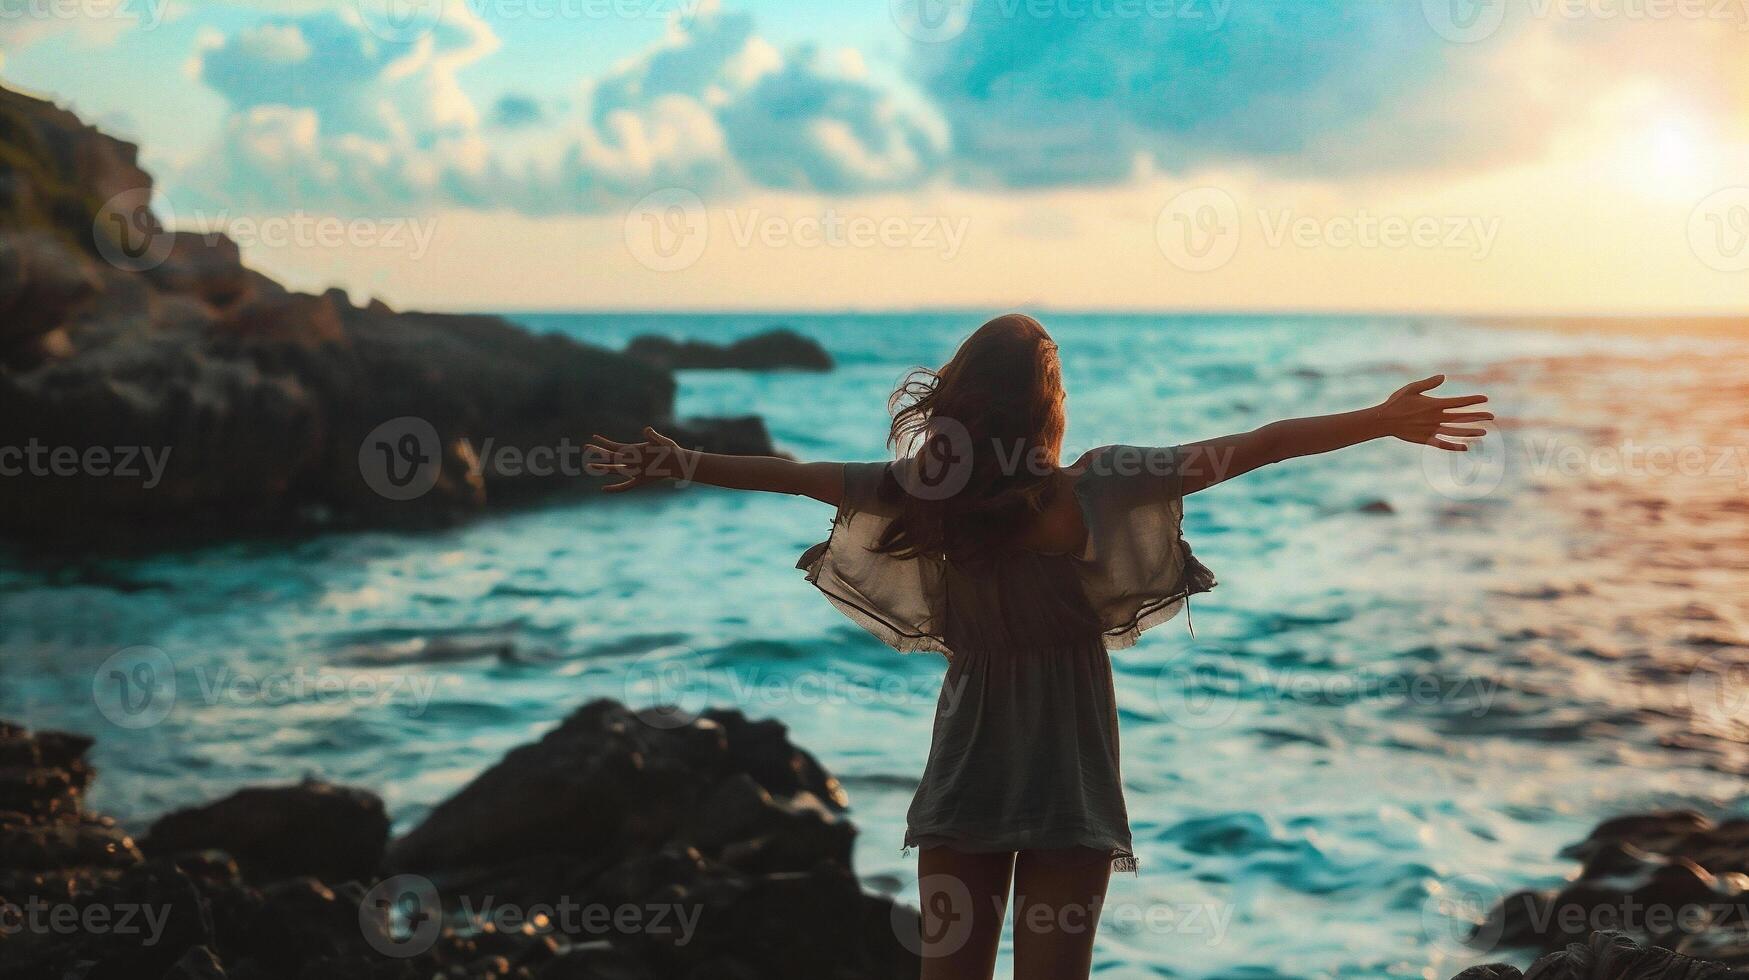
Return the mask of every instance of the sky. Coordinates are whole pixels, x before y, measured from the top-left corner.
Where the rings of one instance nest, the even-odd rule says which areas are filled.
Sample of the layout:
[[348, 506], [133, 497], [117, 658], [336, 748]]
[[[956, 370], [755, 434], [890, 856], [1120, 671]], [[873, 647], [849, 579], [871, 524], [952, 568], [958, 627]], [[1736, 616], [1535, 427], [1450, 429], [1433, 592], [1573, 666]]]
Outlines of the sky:
[[232, 234], [251, 263], [304, 290], [338, 286], [406, 308], [486, 310], [1015, 308], [1542, 314], [1742, 313], [1749, 296], [1749, 0], [440, 0], [0, 0], [0, 81], [58, 101], [141, 148], [170, 224]]

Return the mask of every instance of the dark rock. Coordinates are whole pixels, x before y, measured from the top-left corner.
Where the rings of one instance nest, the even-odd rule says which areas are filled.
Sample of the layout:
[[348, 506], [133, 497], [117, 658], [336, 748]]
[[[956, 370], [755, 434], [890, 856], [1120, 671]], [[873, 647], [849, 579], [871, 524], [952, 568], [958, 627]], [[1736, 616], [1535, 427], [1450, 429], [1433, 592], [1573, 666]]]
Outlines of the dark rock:
[[721, 346], [697, 340], [678, 341], [657, 335], [644, 335], [633, 339], [626, 348], [627, 356], [665, 369], [678, 370], [765, 370], [786, 369], [828, 372], [835, 367], [832, 358], [818, 342], [787, 328], [777, 328]]
[[690, 721], [672, 712], [633, 712], [616, 703], [597, 700], [581, 708], [539, 742], [513, 750], [391, 847], [389, 866], [435, 880], [447, 901], [487, 895], [525, 908], [563, 897], [604, 909], [674, 910], [663, 925], [648, 919], [630, 930], [600, 922], [559, 924], [577, 939], [599, 945], [552, 960], [539, 976], [585, 975], [687, 977], [892, 977], [916, 974], [917, 965], [894, 933], [892, 902], [864, 894], [849, 870], [854, 829], [838, 814], [845, 804], [842, 788], [813, 759], [790, 743], [781, 724], [747, 720], [740, 712], [711, 712]]
[[1675, 947], [1676, 952], [1699, 959], [1737, 965], [1749, 964], [1749, 926], [1740, 924], [1733, 927], [1712, 929], [1686, 936]]
[[34, 822], [77, 820], [84, 791], [93, 778], [93, 772], [83, 757], [93, 742], [86, 737], [54, 732], [30, 733], [21, 727], [8, 725], [5, 730], [4, 751], [9, 760], [0, 767], [0, 813], [9, 813], [24, 818], [21, 822], [8, 822], [6, 826], [20, 826]]
[[1735, 975], [1722, 964], [1701, 961], [1663, 949], [1641, 947], [1620, 933], [1600, 931], [1591, 934], [1585, 941], [1572, 943], [1560, 950], [1541, 957], [1525, 972], [1503, 963], [1474, 967], [1457, 975], [1453, 980], [1721, 980]]
[[432, 814], [394, 848], [395, 871], [415, 877], [376, 880], [388, 820], [374, 795], [318, 783], [244, 790], [212, 804], [167, 815], [153, 826], [141, 856], [110, 819], [80, 812], [77, 801], [91, 774], [82, 757], [90, 742], [0, 723], [0, 761], [40, 777], [19, 783], [56, 803], [0, 815], [0, 895], [98, 912], [135, 908], [162, 910], [149, 935], [115, 929], [39, 930], [0, 936], [0, 980], [66, 976], [184, 980], [425, 980], [429, 978], [685, 980], [891, 980], [917, 976], [919, 964], [897, 935], [918, 917], [861, 888], [849, 866], [854, 829], [842, 818], [843, 789], [776, 724], [721, 710], [693, 719], [600, 701], [585, 705], [539, 742], [513, 751]]
[[161, 291], [194, 297], [221, 314], [227, 314], [254, 296], [257, 281], [242, 264], [239, 247], [226, 235], [177, 232], [172, 235], [170, 249], [164, 262], [145, 272], [151, 282]]
[[78, 253], [63, 239], [43, 230], [0, 231], [0, 365], [25, 366], [36, 360], [29, 355], [38, 340], [57, 328], [95, 296], [102, 283], [91, 259]]
[[1626, 841], [1612, 840], [1604, 842], [1590, 850], [1580, 877], [1583, 881], [1605, 877], [1644, 876], [1659, 864], [1655, 857]]
[[1551, 930], [1553, 898], [1551, 893], [1534, 891], [1520, 891], [1507, 896], [1489, 914], [1486, 920], [1476, 929], [1475, 937], [1484, 937], [1501, 946], [1516, 948], [1543, 945]]
[[1390, 515], [1396, 513], [1395, 509], [1388, 501], [1381, 499], [1373, 499], [1363, 504], [1357, 508], [1359, 513], [1374, 515]]
[[32, 871], [48, 871], [77, 867], [127, 867], [139, 862], [142, 856], [132, 839], [108, 820], [90, 816], [80, 816], [77, 821], [18, 826], [0, 825], [0, 854], [5, 854], [9, 868]]
[[[1749, 866], [1749, 825], [1739, 819], [1717, 825], [1693, 811], [1669, 811], [1615, 818], [1599, 824], [1585, 840], [1565, 849], [1563, 854], [1586, 862], [1578, 878], [1561, 889], [1515, 893], [1495, 908], [1479, 932], [1497, 936], [1502, 946], [1536, 948], [1548, 954], [1585, 941], [1599, 930], [1661, 949], [1698, 953], [1732, 967], [1749, 967], [1749, 896], [1744, 893], [1741, 876]], [[1587, 956], [1624, 955], [1601, 947]]]
[[48, 102], [0, 87], [0, 139], [9, 147], [0, 171], [0, 228], [28, 226], [47, 228], [74, 240], [88, 239], [103, 203], [128, 192], [150, 193], [153, 179], [137, 166], [138, 147], [108, 136], [83, 123], [75, 115]]
[[226, 974], [215, 953], [207, 946], [195, 946], [190, 948], [164, 976], [162, 980], [226, 980]]
[[1642, 851], [1668, 853], [1695, 832], [1710, 829], [1710, 822], [1699, 813], [1692, 811], [1663, 811], [1654, 813], [1614, 818], [1599, 824], [1585, 840], [1562, 850], [1562, 856], [1584, 860], [1595, 850], [1612, 843], [1628, 843]]
[[762, 419], [758, 415], [720, 418], [686, 418], [669, 427], [666, 434], [684, 448], [734, 455], [782, 455], [774, 453], [769, 434]]
[[789, 742], [787, 727], [775, 719], [751, 720], [738, 710], [713, 709], [705, 712], [702, 717], [722, 727], [727, 734], [729, 752], [734, 765], [747, 771], [759, 785], [774, 794], [785, 797], [804, 791], [840, 810], [848, 806], [848, 798], [840, 783], [825, 770], [812, 755], [796, 748]]
[[748, 832], [786, 830], [830, 851], [808, 854], [808, 864], [821, 855], [848, 861], [849, 828], [835, 814], [843, 805], [843, 791], [810, 755], [790, 744], [781, 725], [750, 723], [738, 712], [713, 713], [681, 725], [664, 718], [652, 724], [615, 702], [597, 701], [584, 706], [535, 744], [521, 746], [433, 811], [424, 822], [392, 846], [389, 864], [395, 869], [427, 873], [452, 872], [562, 855], [586, 867], [649, 853], [667, 843], [709, 841], [700, 848], [714, 856], [729, 842], [714, 828], [700, 828], [695, 817], [712, 797], [742, 795], [739, 816]]
[[133, 980], [138, 977], [157, 977], [171, 969], [191, 946], [215, 944], [214, 922], [208, 905], [192, 879], [171, 864], [148, 861], [75, 903], [99, 918], [86, 920], [97, 925], [83, 929], [72, 939], [71, 958], [73, 963], [90, 962], [96, 965], [82, 976], [96, 980]]
[[1452, 980], [1522, 980], [1523, 973], [1515, 967], [1503, 964], [1488, 964], [1467, 969], [1455, 976]]
[[656, 980], [655, 976], [628, 953], [604, 941], [578, 945], [545, 965], [535, 973], [535, 980]]
[[375, 880], [389, 835], [389, 820], [380, 798], [364, 790], [340, 787], [315, 779], [294, 786], [246, 789], [206, 806], [173, 812], [156, 821], [140, 844], [147, 854], [168, 856], [213, 849], [233, 856], [247, 878], [256, 882], [308, 876], [332, 883]]
[[1592, 934], [1587, 942], [1571, 944], [1563, 950], [1539, 958], [1525, 974], [1525, 980], [1711, 980], [1728, 976], [1730, 971], [1721, 964], [1700, 962], [1667, 950], [1641, 948], [1630, 939], [1618, 933], [1604, 931]]

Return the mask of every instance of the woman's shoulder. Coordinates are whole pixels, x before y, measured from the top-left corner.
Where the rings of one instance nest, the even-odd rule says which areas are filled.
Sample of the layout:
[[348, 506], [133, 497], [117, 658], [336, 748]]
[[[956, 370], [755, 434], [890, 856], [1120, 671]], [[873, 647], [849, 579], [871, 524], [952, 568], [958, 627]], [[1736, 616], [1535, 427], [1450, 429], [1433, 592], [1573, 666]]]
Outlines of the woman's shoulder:
[[848, 462], [844, 468], [844, 493], [841, 503], [841, 510], [891, 516], [896, 506], [898, 485], [893, 473], [894, 461]]
[[1119, 444], [1112, 444], [1089, 450], [1067, 469], [1079, 478], [1129, 478], [1170, 477], [1175, 471], [1177, 454], [1173, 447], [1162, 446], [1156, 447]]

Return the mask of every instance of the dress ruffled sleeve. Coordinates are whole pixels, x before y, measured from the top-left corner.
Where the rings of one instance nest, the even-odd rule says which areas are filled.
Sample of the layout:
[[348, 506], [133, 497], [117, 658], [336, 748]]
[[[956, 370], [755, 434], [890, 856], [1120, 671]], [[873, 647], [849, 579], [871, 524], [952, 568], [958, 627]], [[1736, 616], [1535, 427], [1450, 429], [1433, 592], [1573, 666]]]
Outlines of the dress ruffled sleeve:
[[904, 653], [933, 652], [951, 656], [940, 622], [940, 606], [944, 591], [942, 562], [928, 559], [901, 559], [873, 550], [891, 519], [879, 496], [890, 463], [851, 463], [844, 466], [844, 493], [828, 539], [808, 549], [796, 565], [836, 608], [882, 642]]
[[1113, 445], [1095, 453], [1077, 484], [1088, 533], [1087, 545], [1079, 557], [1080, 574], [1087, 597], [1103, 625], [1105, 646], [1113, 651], [1134, 645], [1143, 631], [1174, 618], [1193, 595], [1211, 590], [1216, 584], [1213, 573], [1196, 558], [1182, 535], [1183, 504], [1178, 468], [1179, 451], [1170, 447], [1152, 448]]

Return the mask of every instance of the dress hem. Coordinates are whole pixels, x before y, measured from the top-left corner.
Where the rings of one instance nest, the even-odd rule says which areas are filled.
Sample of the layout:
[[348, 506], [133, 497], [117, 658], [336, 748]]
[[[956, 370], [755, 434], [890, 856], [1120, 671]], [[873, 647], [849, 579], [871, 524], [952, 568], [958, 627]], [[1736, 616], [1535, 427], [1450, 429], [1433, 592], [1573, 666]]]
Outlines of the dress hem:
[[902, 857], [915, 849], [926, 847], [945, 847], [958, 852], [972, 854], [1035, 850], [1059, 850], [1079, 847], [1090, 850], [1107, 852], [1113, 871], [1119, 873], [1139, 874], [1139, 862], [1131, 847], [1097, 838], [1092, 843], [1084, 836], [1059, 839], [1054, 835], [1011, 835], [1005, 838], [984, 838], [960, 833], [919, 833], [908, 830], [901, 851]]

